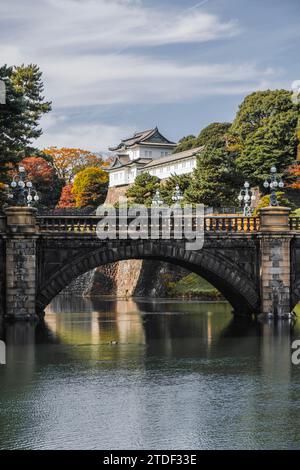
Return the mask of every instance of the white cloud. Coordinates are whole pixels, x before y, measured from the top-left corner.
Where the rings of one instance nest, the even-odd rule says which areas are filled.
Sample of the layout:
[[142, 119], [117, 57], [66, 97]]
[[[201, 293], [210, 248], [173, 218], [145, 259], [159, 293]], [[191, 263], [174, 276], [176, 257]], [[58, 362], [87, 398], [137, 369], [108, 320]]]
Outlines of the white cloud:
[[[88, 106], [129, 105], [147, 103], [172, 103], [198, 99], [203, 96], [247, 93], [258, 88], [262, 84], [272, 87], [276, 71], [256, 66], [252, 63], [233, 64], [229, 62], [213, 64], [198, 60], [188, 62], [182, 53], [166, 60], [161, 58], [159, 46], [167, 45], [199, 43], [229, 38], [239, 34], [240, 28], [235, 19], [226, 20], [197, 8], [191, 9], [174, 7], [170, 1], [168, 10], [158, 3], [148, 8], [142, 0], [25, 0], [2, 0], [0, 4], [0, 62], [11, 64], [26, 63], [37, 63], [43, 72], [46, 98], [53, 101], [53, 111], [43, 122], [44, 135], [39, 139], [39, 145], [78, 146], [95, 150], [104, 149], [132, 131], [132, 127], [112, 126], [104, 123], [86, 124], [89, 115]], [[72, 122], [64, 116], [65, 108], [82, 108], [81, 121], [84, 125]]]
[[15, 64], [22, 63], [22, 55], [20, 49], [15, 45], [6, 45], [0, 44], [0, 67], [2, 64], [6, 64], [10, 65]]
[[[142, 2], [113, 0], [87, 0], [83, 1], [73, 0], [27, 0], [25, 9], [23, 0], [1, 1], [0, 11], [2, 20], [22, 20], [22, 26], [20, 31], [16, 31], [16, 37], [23, 35], [22, 44], [30, 44], [32, 36], [39, 37], [41, 41], [35, 44], [36, 48], [47, 47], [51, 48], [75, 46], [80, 50], [86, 47], [92, 47], [96, 50], [108, 48], [135, 46], [148, 46], [179, 43], [201, 42], [238, 34], [239, 28], [235, 20], [223, 21], [216, 16], [199, 10], [179, 9], [171, 6], [167, 9], [162, 7], [145, 7]], [[26, 30], [32, 34], [23, 34]]]
[[239, 94], [241, 89], [245, 92], [258, 86], [261, 80], [271, 83], [276, 73], [271, 68], [261, 69], [250, 63], [238, 64], [183, 64], [173, 61], [123, 54], [122, 56], [103, 55], [99, 56], [86, 55], [80, 58], [74, 57], [63, 60], [57, 58], [54, 65], [47, 60], [41, 59], [40, 65], [45, 74], [47, 94], [54, 97], [54, 106], [66, 107], [115, 104], [152, 103], [167, 103], [181, 101], [218, 93], [221, 88], [223, 94], [232, 93], [235, 87]]
[[107, 125], [102, 123], [96, 124], [73, 124], [68, 120], [66, 116], [55, 113], [44, 117], [42, 121], [42, 125], [44, 132], [42, 136], [37, 140], [37, 146], [42, 149], [52, 146], [63, 147], [70, 147], [81, 148], [96, 152], [106, 151], [108, 147], [119, 142], [124, 136], [132, 134], [135, 129], [129, 126], [119, 126]]

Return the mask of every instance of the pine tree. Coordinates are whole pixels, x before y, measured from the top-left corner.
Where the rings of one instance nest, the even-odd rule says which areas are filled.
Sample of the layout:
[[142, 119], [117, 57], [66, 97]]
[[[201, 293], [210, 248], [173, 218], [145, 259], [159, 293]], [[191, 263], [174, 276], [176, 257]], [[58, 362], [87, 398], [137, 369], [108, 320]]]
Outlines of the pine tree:
[[6, 100], [5, 104], [0, 104], [0, 182], [4, 183], [7, 179], [7, 171], [13, 166], [26, 156], [32, 155], [37, 152], [32, 147], [33, 143], [32, 141], [40, 136], [42, 131], [39, 127], [39, 121], [43, 114], [48, 113], [51, 109], [51, 103], [44, 100], [42, 95], [43, 89], [43, 84], [41, 80], [41, 73], [36, 65], [13, 67], [9, 67], [5, 65], [0, 68], [0, 79], [5, 83], [6, 93]]
[[180, 190], [183, 195], [189, 186], [191, 181], [191, 175], [189, 174], [177, 175], [174, 174], [165, 181], [163, 183], [161, 186], [160, 192], [162, 199], [163, 200], [165, 204], [170, 205], [174, 204], [172, 197], [174, 194], [177, 184]]
[[159, 189], [160, 181], [158, 177], [150, 175], [148, 172], [143, 172], [136, 177], [134, 182], [132, 186], [127, 189], [126, 196], [131, 198], [132, 202], [138, 204], [143, 204], [148, 207], [150, 207], [154, 196], [157, 189]]
[[208, 206], [218, 207], [236, 205], [236, 198], [238, 194], [238, 189], [241, 183], [241, 179], [236, 169], [234, 154], [228, 151], [220, 142], [218, 146], [211, 144], [206, 147], [197, 158], [197, 166], [193, 173], [190, 186], [185, 193], [185, 201], [192, 204], [202, 203]]
[[224, 137], [231, 127], [231, 123], [225, 122], [214, 122], [202, 129], [197, 137], [193, 135], [189, 135], [180, 139], [178, 144], [174, 152], [175, 153], [181, 152], [190, 149], [206, 145], [215, 143], [219, 140], [224, 138]]

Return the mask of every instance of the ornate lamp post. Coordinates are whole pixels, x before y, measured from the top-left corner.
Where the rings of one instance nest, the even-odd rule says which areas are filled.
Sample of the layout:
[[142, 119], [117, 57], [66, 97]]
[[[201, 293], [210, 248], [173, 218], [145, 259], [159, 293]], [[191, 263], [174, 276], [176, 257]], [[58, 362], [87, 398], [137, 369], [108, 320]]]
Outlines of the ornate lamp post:
[[175, 205], [175, 207], [179, 207], [180, 206], [180, 202], [183, 198], [183, 196], [178, 184], [177, 184], [175, 188], [174, 195], [173, 193], [172, 200], [174, 201]]
[[26, 179], [26, 175], [25, 168], [20, 165], [18, 169], [18, 173], [14, 176], [10, 186], [12, 190], [8, 195], [8, 199], [14, 199], [15, 205], [20, 206], [26, 206], [31, 207], [32, 202], [39, 202], [39, 197], [37, 191], [33, 187], [32, 182]]
[[283, 179], [277, 175], [277, 171], [275, 166], [272, 166], [270, 170], [270, 181], [266, 180], [264, 181], [263, 185], [266, 189], [270, 188], [271, 192], [270, 197], [270, 205], [273, 206], [278, 206], [278, 202], [276, 196], [276, 189], [279, 188], [283, 188], [285, 183], [281, 180]]
[[163, 200], [161, 198], [159, 189], [157, 189], [151, 203], [152, 207], [159, 207], [163, 204]]
[[252, 213], [251, 205], [251, 201], [255, 200], [255, 196], [249, 188], [250, 188], [250, 184], [246, 181], [244, 184], [244, 188], [240, 190], [240, 192], [238, 198], [239, 201], [244, 203], [244, 208], [243, 213], [245, 217], [250, 217]]

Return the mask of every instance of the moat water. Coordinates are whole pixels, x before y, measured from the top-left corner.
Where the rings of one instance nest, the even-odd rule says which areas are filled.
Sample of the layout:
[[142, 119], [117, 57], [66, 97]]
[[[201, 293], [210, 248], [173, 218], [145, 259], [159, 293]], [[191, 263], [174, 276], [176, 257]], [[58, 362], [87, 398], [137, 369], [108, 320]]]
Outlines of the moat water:
[[79, 298], [57, 297], [48, 308], [44, 325], [32, 326], [9, 325], [2, 330], [0, 336], [6, 341], [7, 365], [0, 365], [0, 449], [273, 449], [300, 449], [300, 366], [291, 364], [291, 341], [300, 338], [300, 319], [293, 324], [287, 321], [278, 324], [256, 323], [249, 320], [234, 321], [228, 303], [212, 303], [139, 300], [98, 300], [93, 302]]

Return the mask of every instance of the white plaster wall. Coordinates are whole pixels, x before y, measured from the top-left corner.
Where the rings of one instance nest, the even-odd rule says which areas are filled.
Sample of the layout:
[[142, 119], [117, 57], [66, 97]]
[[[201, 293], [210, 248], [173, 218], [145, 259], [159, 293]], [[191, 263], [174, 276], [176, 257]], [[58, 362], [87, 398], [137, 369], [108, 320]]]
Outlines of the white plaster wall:
[[137, 146], [137, 147], [127, 150], [126, 152], [129, 156], [130, 160], [134, 160], [138, 158], [149, 158], [156, 159], [168, 155], [172, 153], [172, 150], [170, 150], [160, 147], [155, 147], [155, 148], [148, 146], [150, 147], [142, 146]]
[[159, 177], [160, 179], [164, 179], [168, 178], [172, 175], [176, 174], [178, 175], [191, 173], [196, 166], [196, 156], [187, 159], [179, 160], [175, 162], [171, 162], [157, 166], [157, 167], [147, 170], [144, 168], [136, 169], [138, 168], [125, 168], [118, 170], [113, 171], [109, 173], [109, 187], [124, 185], [133, 183], [137, 175], [138, 174], [147, 171], [152, 175]]
[[162, 179], [168, 178], [172, 175], [177, 174], [175, 175], [187, 174], [192, 172], [196, 165], [196, 157], [192, 157], [189, 159], [185, 159], [181, 161], [171, 162], [166, 164], [160, 165], [151, 169], [149, 169], [149, 173]]

